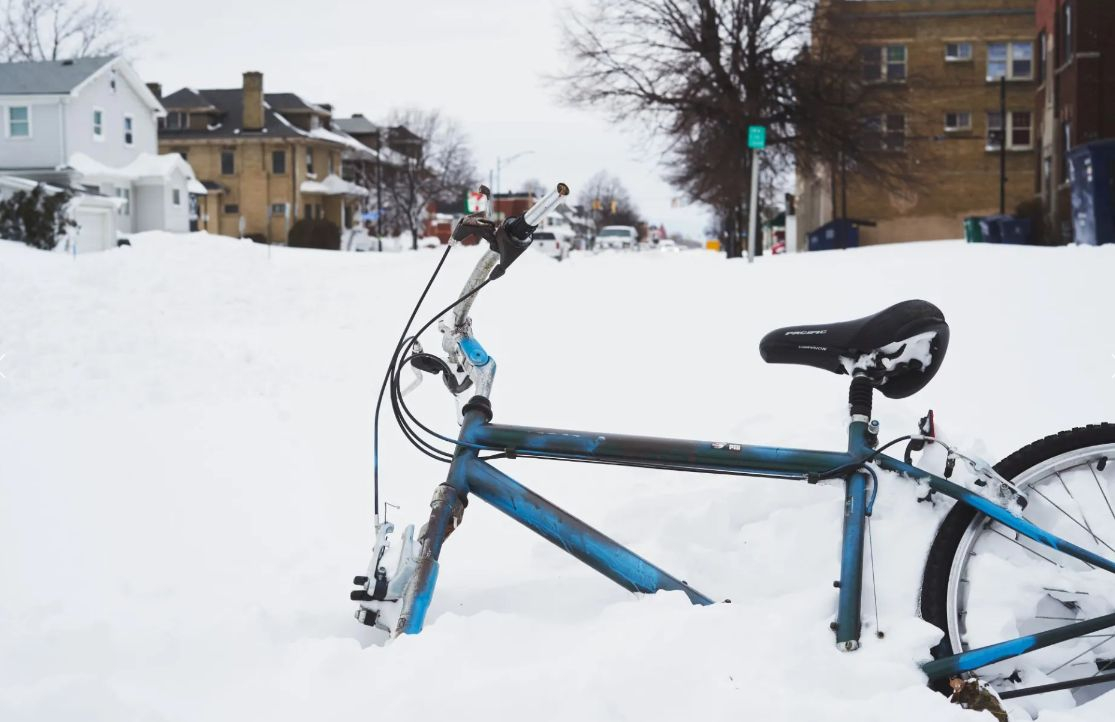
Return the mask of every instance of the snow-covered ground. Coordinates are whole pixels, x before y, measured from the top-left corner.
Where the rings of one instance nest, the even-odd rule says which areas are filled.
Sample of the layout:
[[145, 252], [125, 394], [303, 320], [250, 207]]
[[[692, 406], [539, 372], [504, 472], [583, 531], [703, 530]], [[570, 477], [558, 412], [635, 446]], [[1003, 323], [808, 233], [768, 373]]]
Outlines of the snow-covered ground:
[[[875, 639], [874, 605], [867, 594], [865, 648], [854, 654], [837, 653], [828, 625], [834, 611], [842, 496], [839, 487], [528, 461], [497, 462], [526, 484], [728, 605], [692, 608], [680, 593], [634, 597], [478, 502], [445, 548], [437, 594], [423, 635], [389, 642], [353, 621], [349, 581], [367, 565], [372, 540], [371, 426], [375, 389], [401, 325], [438, 253], [348, 254], [273, 248], [218, 237], [144, 234], [126, 248], [74, 258], [0, 242], [0, 720], [6, 720], [609, 720], [984, 720], [927, 690], [917, 664], [937, 635], [916, 617], [918, 584], [928, 543], [945, 508], [916, 503], [914, 488], [884, 477], [873, 523], [882, 640]], [[761, 335], [779, 325], [851, 319], [917, 296], [941, 305], [954, 330], [949, 355], [936, 379], [913, 400], [876, 402], [884, 437], [907, 433], [930, 406], [949, 439], [993, 460], [1048, 432], [1115, 417], [1115, 337], [1110, 334], [1115, 248], [1031, 248], [934, 243], [760, 259], [752, 266], [705, 253], [576, 255], [563, 264], [530, 252], [474, 306], [475, 331], [500, 364], [493, 399], [497, 421], [617, 432], [842, 449], [847, 380], [809, 368], [765, 366], [756, 351]], [[392, 519], [420, 521], [445, 468], [415, 453], [389, 426], [382, 463], [385, 499], [402, 507]], [[411, 398], [421, 416], [448, 433], [456, 414], [440, 382], [427, 382]], [[479, 249], [453, 251], [428, 309], [455, 297]], [[1042, 715], [1042, 720], [1109, 720], [1115, 717], [1115, 693], [1074, 711]]]

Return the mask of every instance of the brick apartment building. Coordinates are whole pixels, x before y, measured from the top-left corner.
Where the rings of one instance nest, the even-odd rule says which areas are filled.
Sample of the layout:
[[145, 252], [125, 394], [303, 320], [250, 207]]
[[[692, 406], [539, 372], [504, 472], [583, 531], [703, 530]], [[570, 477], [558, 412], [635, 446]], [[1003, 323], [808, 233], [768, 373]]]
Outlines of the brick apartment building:
[[[1035, 190], [1041, 196], [1047, 236], [1053, 241], [1068, 242], [1072, 240], [1070, 181], [1066, 152], [1078, 145], [1105, 138], [1115, 137], [1115, 3], [1110, 0], [1037, 0], [1038, 87], [1036, 97], [1038, 155]], [[1105, 52], [1105, 45], [1113, 45]]]
[[[964, 216], [997, 214], [1000, 200], [1000, 77], [1007, 77], [1006, 150], [1006, 212], [1034, 199], [1035, 154], [1034, 91], [1036, 84], [1033, 0], [822, 0], [822, 9], [840, 20], [839, 31], [815, 40], [846, 48], [845, 55], [860, 67], [860, 82], [874, 84], [881, 112], [864, 118], [865, 131], [880, 136], [878, 152], [904, 154], [911, 183], [885, 186], [859, 179], [855, 173], [832, 173], [828, 168], [798, 168], [799, 247], [806, 234], [837, 216], [876, 223], [861, 228], [861, 244], [960, 238]], [[885, 112], [887, 98], [893, 98], [894, 112]], [[815, 32], [826, 33], [825, 25], [818, 25]]]
[[331, 107], [307, 102], [294, 93], [264, 93], [262, 73], [245, 72], [242, 88], [197, 90], [185, 87], [161, 99], [168, 112], [159, 127], [159, 152], [182, 154], [209, 192], [200, 202], [198, 229], [224, 235], [245, 236], [276, 243], [286, 243], [292, 225], [300, 219], [326, 219], [344, 230], [358, 217], [359, 207], [369, 191], [341, 178], [343, 153], [375, 158], [375, 152], [339, 130], [331, 129]]

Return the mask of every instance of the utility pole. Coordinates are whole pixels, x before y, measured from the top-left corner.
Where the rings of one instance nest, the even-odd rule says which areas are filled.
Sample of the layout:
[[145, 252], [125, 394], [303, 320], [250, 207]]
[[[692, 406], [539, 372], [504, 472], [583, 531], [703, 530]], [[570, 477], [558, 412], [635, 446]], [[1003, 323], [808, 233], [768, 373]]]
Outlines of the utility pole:
[[1000, 156], [1000, 198], [999, 211], [1000, 215], [1005, 215], [1006, 205], [1006, 186], [1007, 182], [1006, 167], [1008, 132], [1008, 123], [1006, 99], [1007, 95], [1007, 81], [1005, 73], [1000, 79], [1000, 105], [1001, 127]]

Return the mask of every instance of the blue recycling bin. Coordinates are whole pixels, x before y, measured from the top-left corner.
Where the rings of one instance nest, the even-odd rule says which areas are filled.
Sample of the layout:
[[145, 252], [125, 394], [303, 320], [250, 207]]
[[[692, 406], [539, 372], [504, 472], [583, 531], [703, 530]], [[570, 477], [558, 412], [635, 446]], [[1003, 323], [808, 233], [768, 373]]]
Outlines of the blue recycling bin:
[[985, 243], [1003, 243], [1003, 225], [1005, 221], [1010, 221], [1012, 217], [1005, 215], [995, 215], [982, 218], [979, 222]]
[[1027, 245], [1031, 243], [1033, 232], [1033, 225], [1031, 219], [1025, 218], [1005, 217], [1000, 223], [1001, 243], [1012, 244]]
[[1085, 144], [1072, 149], [1068, 155], [1070, 171], [1073, 229], [1076, 243], [1091, 245], [1115, 243], [1115, 140], [1102, 140]]
[[843, 219], [837, 219], [822, 226], [808, 234], [809, 251], [830, 250], [859, 247], [859, 228], [857, 224], [849, 220]]

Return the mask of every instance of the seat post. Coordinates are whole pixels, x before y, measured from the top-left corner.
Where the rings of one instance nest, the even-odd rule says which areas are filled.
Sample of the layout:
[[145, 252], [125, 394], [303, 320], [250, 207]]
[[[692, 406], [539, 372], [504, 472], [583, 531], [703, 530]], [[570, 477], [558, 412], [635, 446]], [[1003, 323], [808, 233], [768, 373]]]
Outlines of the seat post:
[[867, 376], [862, 374], [858, 374], [853, 377], [849, 392], [849, 401], [851, 421], [861, 421], [866, 424], [870, 422], [872, 411], [874, 386]]

